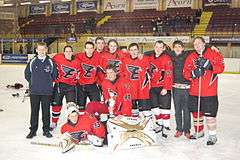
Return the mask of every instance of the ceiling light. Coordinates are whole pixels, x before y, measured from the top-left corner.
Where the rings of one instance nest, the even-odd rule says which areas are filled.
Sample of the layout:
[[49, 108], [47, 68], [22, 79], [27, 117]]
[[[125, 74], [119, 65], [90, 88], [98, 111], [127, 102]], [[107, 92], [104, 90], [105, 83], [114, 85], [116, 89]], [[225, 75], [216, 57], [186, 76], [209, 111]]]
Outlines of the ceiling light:
[[42, 4], [43, 3], [50, 3], [50, 0], [41, 0], [38, 2]]
[[13, 6], [15, 4], [9, 3], [7, 4], [3, 4], [4, 7]]
[[32, 3], [30, 2], [21, 2], [20, 5], [30, 5]]

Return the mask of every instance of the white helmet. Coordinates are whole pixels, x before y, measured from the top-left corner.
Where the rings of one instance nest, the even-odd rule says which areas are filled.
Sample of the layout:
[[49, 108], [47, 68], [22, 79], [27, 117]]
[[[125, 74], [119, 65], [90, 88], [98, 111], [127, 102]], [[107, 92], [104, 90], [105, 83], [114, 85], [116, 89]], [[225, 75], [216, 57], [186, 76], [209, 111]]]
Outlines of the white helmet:
[[75, 112], [79, 113], [79, 110], [77, 105], [73, 102], [68, 102], [66, 106], [67, 108], [66, 113], [67, 111], [66, 115], [68, 116], [72, 113]]

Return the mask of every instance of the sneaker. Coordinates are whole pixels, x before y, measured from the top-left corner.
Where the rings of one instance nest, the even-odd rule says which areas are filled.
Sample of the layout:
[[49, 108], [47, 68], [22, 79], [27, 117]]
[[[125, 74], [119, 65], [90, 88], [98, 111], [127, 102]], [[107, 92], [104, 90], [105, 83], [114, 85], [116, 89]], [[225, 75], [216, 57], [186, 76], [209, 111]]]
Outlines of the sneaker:
[[177, 138], [181, 136], [182, 136], [183, 133], [179, 131], [176, 131], [175, 135], [173, 136]]
[[53, 123], [55, 122], [51, 123], [49, 130], [52, 131], [57, 127], [57, 123]]
[[43, 135], [44, 136], [48, 138], [49, 138], [53, 137], [51, 133], [47, 131], [48, 132], [44, 132]]
[[190, 139], [196, 139], [204, 137], [204, 132], [200, 132], [197, 134], [198, 133], [194, 133], [194, 134], [190, 136]]
[[35, 135], [36, 137], [36, 132], [31, 131], [26, 137], [28, 139], [32, 139]]
[[162, 132], [162, 137], [167, 138], [170, 131], [170, 128], [168, 127], [163, 127]]
[[207, 145], [213, 145], [217, 142], [217, 138], [216, 135], [209, 135], [207, 142]]
[[190, 133], [184, 133], [184, 136], [188, 139], [190, 139], [191, 136]]

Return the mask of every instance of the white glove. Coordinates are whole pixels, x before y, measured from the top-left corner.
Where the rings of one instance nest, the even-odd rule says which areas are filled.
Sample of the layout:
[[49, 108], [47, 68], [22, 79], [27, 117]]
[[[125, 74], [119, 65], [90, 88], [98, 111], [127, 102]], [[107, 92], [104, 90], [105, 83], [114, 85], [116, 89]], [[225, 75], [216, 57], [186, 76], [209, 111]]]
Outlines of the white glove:
[[100, 117], [100, 121], [103, 122], [107, 121], [108, 119], [108, 114], [101, 114]]
[[104, 139], [102, 138], [100, 138], [94, 135], [87, 135], [87, 137], [90, 143], [91, 144], [98, 147], [102, 147], [103, 145], [103, 143]]

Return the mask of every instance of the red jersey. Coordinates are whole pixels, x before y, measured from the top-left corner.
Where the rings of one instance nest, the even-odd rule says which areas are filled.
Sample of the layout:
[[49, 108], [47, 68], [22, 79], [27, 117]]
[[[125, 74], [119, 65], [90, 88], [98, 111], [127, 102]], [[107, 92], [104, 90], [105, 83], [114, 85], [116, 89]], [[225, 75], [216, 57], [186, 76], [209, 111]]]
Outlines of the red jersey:
[[125, 53], [119, 50], [118, 50], [113, 54], [112, 54], [108, 52], [104, 52], [101, 57], [100, 64], [101, 67], [104, 72], [105, 72], [106, 69], [108, 65], [112, 64], [116, 66], [118, 68], [118, 72], [122, 75], [124, 75], [124, 67], [123, 60], [126, 55]]
[[93, 54], [93, 56], [89, 58], [90, 57], [87, 57], [85, 53], [78, 53], [76, 57], [80, 62], [80, 70], [79, 81], [78, 79], [79, 84], [83, 85], [88, 84], [92, 84], [96, 83], [97, 75], [97, 69], [99, 66], [99, 56], [95, 54]]
[[86, 112], [82, 115], [79, 115], [77, 123], [74, 125], [68, 122], [64, 124], [61, 128], [61, 132], [62, 134], [66, 132], [71, 133], [69, 134], [74, 133], [83, 132], [90, 135], [96, 135], [97, 137], [104, 138], [105, 136], [105, 129], [104, 125], [100, 122], [92, 115]]
[[[203, 53], [202, 57], [209, 60], [212, 66], [212, 70], [205, 70], [205, 72], [201, 79], [201, 96], [216, 96], [217, 94], [218, 82], [218, 78], [217, 74], [221, 73], [224, 71], [224, 67], [223, 56], [219, 53], [214, 51], [209, 48], [207, 48]], [[198, 93], [199, 87], [199, 78], [192, 79], [191, 74], [191, 72], [197, 68], [195, 65], [195, 61], [199, 56], [197, 52], [192, 52], [187, 58], [184, 65], [183, 74], [186, 79], [190, 81], [190, 87], [189, 94], [194, 96], [198, 96], [199, 92]]]
[[106, 79], [102, 82], [102, 87], [104, 100], [105, 102], [109, 100], [111, 97], [111, 95], [115, 95], [113, 97], [115, 101], [114, 110], [114, 115], [125, 115], [129, 116], [131, 115], [132, 105], [132, 94], [131, 87], [127, 80], [123, 78], [118, 78], [113, 82], [112, 82]]
[[[101, 84], [105, 77], [105, 73], [103, 71], [99, 71], [98, 73], [97, 71], [97, 80], [96, 80], [98, 85], [102, 85]], [[94, 53], [96, 55], [99, 57], [99, 62], [101, 62], [102, 55], [106, 52], [105, 50], [101, 51], [102, 52], [99, 52], [95, 50]]]
[[128, 58], [124, 59], [124, 63], [126, 68], [125, 75], [126, 78], [130, 81], [131, 87], [132, 88], [136, 91], [134, 93], [133, 91], [132, 99], [149, 99], [150, 81], [148, 71], [150, 66], [149, 59], [149, 58], [145, 56], [144, 55], [142, 59], [136, 58], [137, 59]]
[[70, 85], [76, 85], [77, 83], [77, 77], [79, 69], [79, 61], [75, 58], [72, 60], [71, 61], [66, 59], [63, 53], [58, 53], [60, 54], [57, 54], [52, 58], [53, 62], [57, 65], [58, 73], [58, 77], [56, 81], [57, 82], [61, 82]]
[[173, 77], [173, 66], [172, 61], [170, 56], [164, 53], [159, 56], [160, 57], [155, 57], [154, 55], [150, 57], [150, 67], [151, 83], [151, 87], [163, 87], [163, 89], [170, 90], [172, 89]]

